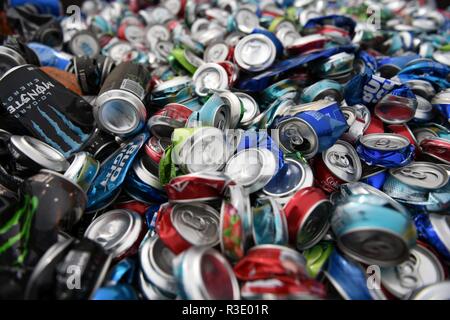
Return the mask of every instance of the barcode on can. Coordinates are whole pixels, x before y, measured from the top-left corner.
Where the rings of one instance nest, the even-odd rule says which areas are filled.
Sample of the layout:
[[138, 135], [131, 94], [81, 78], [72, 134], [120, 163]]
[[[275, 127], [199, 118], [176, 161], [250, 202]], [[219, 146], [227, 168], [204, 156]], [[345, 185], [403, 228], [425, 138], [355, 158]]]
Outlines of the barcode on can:
[[126, 90], [134, 94], [142, 100], [144, 99], [145, 95], [145, 91], [143, 87], [137, 82], [134, 81], [130, 79], [124, 79], [121, 84], [120, 89]]

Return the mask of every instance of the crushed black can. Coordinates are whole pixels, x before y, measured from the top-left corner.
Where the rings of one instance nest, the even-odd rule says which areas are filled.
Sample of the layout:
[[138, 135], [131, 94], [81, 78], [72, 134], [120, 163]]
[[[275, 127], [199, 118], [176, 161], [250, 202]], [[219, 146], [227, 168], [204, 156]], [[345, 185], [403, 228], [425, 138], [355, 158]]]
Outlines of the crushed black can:
[[91, 105], [78, 95], [67, 89], [63, 85], [46, 74], [37, 67], [32, 65], [23, 65], [11, 69], [0, 78], [0, 114], [2, 125], [5, 129], [15, 134], [26, 134], [34, 137], [46, 143], [60, 152], [67, 158], [81, 149], [91, 135], [94, 128], [94, 119]]

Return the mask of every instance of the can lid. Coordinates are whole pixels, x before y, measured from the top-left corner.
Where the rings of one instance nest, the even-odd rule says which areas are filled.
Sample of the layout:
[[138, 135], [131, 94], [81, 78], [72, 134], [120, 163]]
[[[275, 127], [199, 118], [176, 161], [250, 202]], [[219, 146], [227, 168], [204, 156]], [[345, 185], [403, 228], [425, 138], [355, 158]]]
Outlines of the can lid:
[[416, 79], [407, 80], [404, 84], [408, 86], [413, 92], [416, 96], [417, 98], [420, 96], [426, 99], [429, 99], [433, 97], [436, 93], [435, 89], [431, 83], [425, 80]]
[[287, 197], [294, 194], [298, 190], [305, 187], [309, 187], [313, 185], [314, 179], [313, 173], [309, 165], [291, 158], [285, 158], [285, 164], [273, 177], [266, 185], [263, 189], [263, 191], [266, 195], [276, 197], [275, 199]]
[[353, 146], [347, 142], [341, 140], [337, 140], [335, 144], [328, 149], [322, 153], [322, 158], [328, 169], [336, 176], [342, 180], [349, 182], [354, 182], [358, 181], [361, 177], [362, 173], [362, 167], [361, 162], [357, 153]]
[[443, 281], [438, 283], [432, 284], [422, 288], [415, 292], [411, 298], [411, 300], [450, 300], [450, 281]]
[[89, 226], [85, 232], [84, 236], [100, 244], [115, 257], [119, 257], [132, 247], [138, 239], [142, 229], [142, 219], [139, 214], [132, 211], [120, 209], [116, 209], [105, 213], [96, 218]]
[[403, 183], [410, 186], [420, 188], [433, 190], [438, 189], [446, 185], [449, 181], [449, 177], [446, 170], [440, 166], [436, 164], [429, 162], [413, 162], [403, 167], [390, 170], [390, 174]]
[[124, 41], [117, 41], [109, 47], [107, 54], [112, 59], [117, 63], [119, 63], [123, 60], [124, 56], [133, 50], [133, 49], [132, 45], [128, 42]]
[[241, 39], [235, 47], [234, 58], [237, 64], [243, 69], [253, 72], [261, 71], [269, 67], [274, 61], [276, 57], [276, 47], [270, 38], [262, 34], [250, 34]]
[[165, 245], [156, 234], [152, 236], [148, 233], [142, 242], [139, 251], [139, 258], [141, 269], [145, 279], [158, 288], [166, 295], [165, 293], [176, 295], [177, 290], [177, 285], [173, 273], [172, 265], [176, 255], [167, 247]]
[[216, 246], [219, 242], [219, 227], [220, 223], [219, 218], [219, 213], [211, 206], [201, 203], [184, 203], [180, 204], [176, 204], [170, 214], [171, 221], [174, 227], [181, 236], [187, 241], [195, 246], [205, 245], [206, 246]]
[[235, 13], [234, 18], [236, 22], [237, 28], [239, 31], [248, 34], [252, 32], [255, 28], [259, 27], [259, 20], [257, 16], [254, 12], [249, 9], [245, 8], [241, 8]]
[[445, 280], [445, 273], [442, 265], [436, 255], [424, 246], [418, 244], [413, 248], [411, 249], [409, 258], [404, 262], [394, 267], [385, 268], [381, 268], [381, 279], [383, 286], [392, 294], [399, 298], [407, 299], [416, 289]]
[[279, 144], [280, 148], [285, 152], [289, 152], [300, 151], [307, 160], [317, 154], [319, 147], [319, 139], [314, 129], [305, 121], [296, 117], [289, 117], [279, 123], [277, 127], [278, 131], [276, 135], [273, 136], [274, 140]]
[[225, 69], [220, 65], [216, 63], [205, 63], [197, 69], [193, 76], [193, 81], [195, 88], [195, 92], [200, 96], [207, 96], [212, 90], [219, 89], [228, 89], [228, 75]]
[[279, 28], [276, 32], [276, 36], [280, 41], [285, 48], [290, 46], [298, 40], [301, 36], [297, 31], [297, 30], [286, 27], [282, 27], [284, 28]]
[[35, 138], [28, 136], [18, 136], [14, 135], [10, 137], [10, 142], [14, 148], [18, 151], [24, 156], [30, 159], [42, 167], [59, 172], [63, 172], [69, 168], [69, 163], [60, 152], [49, 145]]
[[218, 62], [227, 60], [230, 51], [227, 44], [224, 42], [216, 42], [211, 44], [206, 48], [206, 49], [204, 53], [204, 61], [208, 63], [213, 62], [217, 63]]
[[230, 91], [221, 91], [223, 92], [219, 92], [219, 96], [228, 107], [230, 111], [230, 122], [229, 124], [230, 128], [236, 128], [238, 125], [241, 118], [242, 113], [241, 115], [242, 110], [241, 101], [236, 94]]
[[194, 66], [194, 67], [198, 68], [203, 64], [205, 63], [202, 59], [195, 54], [195, 53], [188, 49], [185, 49], [184, 52], [184, 56], [187, 62]]
[[277, 160], [272, 152], [266, 149], [260, 148], [250, 148], [242, 150], [229, 159], [226, 165], [224, 172], [236, 182], [240, 184], [250, 193], [257, 191], [264, 187], [272, 178], [276, 172], [277, 167], [276, 162]]
[[241, 92], [235, 92], [234, 94], [238, 97], [242, 104], [243, 112], [242, 117], [240, 121], [241, 125], [245, 126], [246, 125], [252, 121], [260, 112], [258, 103], [257, 103], [253, 97], [245, 93]]
[[154, 285], [151, 282], [147, 281], [143, 272], [144, 271], [139, 271], [139, 287], [146, 299], [151, 300], [171, 300], [172, 298], [173, 297], [169, 297]]
[[156, 25], [151, 25], [146, 29], [145, 34], [145, 38], [149, 47], [154, 49], [155, 44], [160, 41], [169, 41], [170, 39], [170, 31], [164, 25], [158, 24], [154, 24]]
[[196, 300], [201, 299], [213, 300], [214, 299], [224, 299], [228, 300], [235, 299], [239, 299], [240, 292], [238, 282], [232, 268], [229, 263], [217, 250], [206, 247], [192, 247], [183, 254], [181, 261], [182, 274], [183, 276], [181, 280], [187, 294], [187, 298]]
[[96, 100], [97, 107], [94, 114], [99, 125], [108, 132], [115, 135], [124, 136], [134, 132], [139, 126], [143, 126], [147, 113], [146, 109], [142, 101], [135, 95], [128, 91], [119, 89], [117, 90], [109, 90], [100, 95]]
[[376, 133], [372, 134], [365, 135], [360, 138], [360, 143], [364, 146], [371, 149], [386, 151], [394, 151], [402, 149], [410, 145], [410, 143], [407, 138], [397, 134], [383, 133]]

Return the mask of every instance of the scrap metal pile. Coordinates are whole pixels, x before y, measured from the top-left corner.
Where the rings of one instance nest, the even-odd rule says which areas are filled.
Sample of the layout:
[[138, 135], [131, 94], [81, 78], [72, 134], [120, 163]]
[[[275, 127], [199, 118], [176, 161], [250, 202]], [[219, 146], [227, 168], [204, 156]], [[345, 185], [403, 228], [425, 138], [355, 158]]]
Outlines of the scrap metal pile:
[[249, 1], [225, 0], [131, 0], [117, 1], [89, 0], [66, 8], [57, 0], [8, 1], [0, 13], [0, 234], [0, 299], [43, 299], [450, 299], [450, 182], [450, 9], [438, 8], [434, 1], [291, 0]]

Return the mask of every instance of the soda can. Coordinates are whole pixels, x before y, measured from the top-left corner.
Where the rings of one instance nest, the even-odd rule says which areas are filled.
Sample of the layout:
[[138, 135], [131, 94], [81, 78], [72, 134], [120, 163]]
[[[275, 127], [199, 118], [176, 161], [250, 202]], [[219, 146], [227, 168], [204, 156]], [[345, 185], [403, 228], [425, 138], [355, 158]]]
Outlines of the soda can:
[[255, 245], [271, 244], [280, 245], [288, 245], [288, 233], [286, 216], [280, 204], [270, 197], [265, 197], [257, 199], [257, 206], [253, 208], [252, 213], [253, 211], [253, 237]]
[[446, 120], [450, 119], [450, 93], [449, 89], [444, 91], [438, 92], [433, 98], [431, 101], [433, 108], [437, 110]]
[[154, 162], [159, 164], [160, 161], [164, 154], [165, 149], [168, 147], [168, 143], [164, 140], [159, 139], [155, 136], [151, 136], [147, 142], [144, 147], [144, 150], [147, 156], [151, 158]]
[[99, 161], [93, 158], [89, 153], [85, 152], [76, 153], [71, 161], [70, 165], [64, 173], [64, 176], [70, 180], [76, 183], [86, 192], [89, 190], [90, 186], [94, 180], [99, 170], [100, 166]]
[[415, 150], [414, 145], [410, 144], [409, 139], [397, 134], [379, 133], [380, 134], [367, 134], [360, 138], [359, 142], [357, 144], [356, 150], [361, 159], [366, 163], [370, 165], [375, 165], [387, 168], [393, 168], [405, 166], [412, 161]]
[[337, 186], [345, 182], [356, 182], [361, 178], [362, 172], [362, 166], [358, 156], [353, 146], [346, 142], [339, 139], [334, 145], [322, 153], [322, 157], [314, 158], [314, 165], [316, 174], [315, 177], [321, 188], [328, 192], [332, 192], [335, 191]]
[[159, 169], [158, 164], [142, 154], [134, 161], [131, 169], [128, 173], [126, 177], [122, 188], [124, 192], [134, 199], [146, 203], [162, 203], [167, 201], [167, 196], [159, 180]]
[[450, 297], [449, 293], [450, 291], [450, 281], [443, 281], [438, 283], [437, 283], [426, 286], [418, 290], [411, 296], [411, 300], [448, 300]]
[[212, 247], [219, 244], [219, 213], [212, 207], [206, 204], [192, 202], [194, 203], [185, 203], [165, 206], [160, 208], [156, 229], [158, 234], [167, 247], [177, 254], [182, 252], [193, 246], [207, 246]]
[[234, 17], [234, 22], [238, 31], [243, 33], [246, 34], [251, 34], [254, 29], [259, 27], [260, 25], [258, 16], [251, 10], [248, 8], [244, 7], [235, 12]]
[[173, 299], [176, 295], [178, 290], [172, 267], [175, 257], [171, 250], [165, 246], [163, 242], [157, 235], [151, 236], [147, 235], [142, 242], [139, 249], [139, 259], [141, 270], [140, 285], [148, 290], [144, 290], [144, 295], [150, 299], [149, 295], [160, 297], [166, 299]]
[[[418, 147], [418, 143], [413, 133], [410, 128], [407, 124], [392, 124], [387, 126], [388, 129], [392, 132], [399, 135], [406, 137], [409, 141], [409, 142], [417, 147]], [[416, 152], [418, 151], [416, 148]]]
[[406, 54], [396, 57], [383, 57], [377, 60], [378, 69], [377, 70], [380, 74], [380, 76], [384, 78], [389, 79], [395, 76], [399, 72], [409, 63], [419, 57], [417, 54]]
[[276, 48], [270, 38], [262, 34], [250, 34], [241, 39], [236, 46], [234, 52], [234, 60], [241, 69], [251, 72], [258, 72], [269, 68], [275, 60], [276, 56]]
[[192, 247], [176, 257], [173, 266], [175, 278], [176, 278], [181, 298], [192, 300], [236, 300], [240, 298], [238, 282], [229, 263], [219, 252], [214, 249], [206, 247]]
[[143, 100], [145, 98], [148, 81], [144, 68], [140, 65], [130, 62], [124, 62], [119, 65], [109, 74], [100, 90], [99, 95], [96, 101], [96, 108], [94, 113], [98, 125], [104, 130], [111, 134], [124, 138], [129, 137], [140, 131], [144, 127], [147, 113]]
[[99, 171], [87, 192], [88, 199], [87, 210], [89, 212], [94, 212], [110, 205], [119, 194], [127, 173], [131, 166], [137, 154], [148, 138], [148, 134], [145, 132], [136, 136], [125, 143], [117, 150], [108, 157], [101, 165]]
[[214, 90], [221, 90], [228, 89], [229, 85], [229, 81], [228, 74], [224, 67], [216, 63], [205, 63], [196, 70], [193, 76], [192, 80], [194, 84], [196, 94], [201, 97], [204, 97], [208, 95]]
[[138, 251], [138, 247], [143, 235], [143, 222], [141, 216], [135, 212], [122, 209], [117, 209], [106, 212], [95, 219], [89, 226], [85, 232], [84, 236], [100, 244], [114, 259], [119, 260], [132, 255]]
[[306, 263], [305, 258], [297, 251], [289, 247], [285, 246], [267, 244], [253, 247], [249, 250], [245, 257], [238, 262], [234, 267], [234, 272], [237, 278], [242, 281], [251, 281], [267, 279], [279, 276], [283, 276], [295, 279], [303, 280], [308, 278], [305, 267]]
[[227, 161], [224, 171], [224, 173], [237, 183], [242, 185], [246, 190], [250, 194], [262, 189], [272, 178], [276, 174], [277, 168], [277, 160], [272, 152], [267, 149], [261, 148], [247, 148], [238, 152]]
[[306, 161], [299, 160], [292, 158], [286, 158], [285, 163], [273, 177], [264, 187], [262, 191], [264, 194], [274, 199], [282, 205], [285, 205], [294, 195], [298, 191], [304, 188], [313, 186], [314, 180], [313, 172]]
[[302, 94], [301, 99], [302, 103], [308, 103], [319, 100], [325, 99], [337, 101], [339, 102], [343, 100], [343, 88], [340, 84], [335, 81], [327, 79], [325, 79], [315, 83], [312, 85], [305, 88]]
[[[72, 238], [56, 243], [45, 252], [34, 269], [27, 283], [24, 297], [28, 300], [43, 299], [41, 298], [63, 300], [88, 299], [92, 297], [105, 278], [108, 269], [111, 263], [111, 256], [105, 252], [102, 246], [89, 239], [85, 238], [79, 241]], [[74, 267], [80, 271], [80, 282], [81, 286], [80, 290], [71, 290], [68, 284], [73, 273], [67, 271]]]
[[381, 266], [394, 266], [406, 260], [409, 256], [410, 249], [415, 245], [416, 239], [416, 231], [412, 219], [400, 212], [388, 207], [384, 206], [385, 201], [374, 195], [356, 195], [347, 199], [347, 202], [341, 203], [335, 206], [331, 219], [331, 227], [337, 238], [338, 247], [349, 256], [356, 260], [370, 265], [375, 264]]
[[299, 250], [305, 250], [315, 245], [323, 238], [329, 227], [329, 220], [331, 207], [331, 203], [326, 196], [323, 191], [315, 187], [308, 187], [299, 190], [289, 201], [284, 207], [288, 224], [289, 238], [291, 244], [295, 246]]
[[174, 297], [171, 295], [167, 295], [161, 290], [157, 287], [148, 281], [146, 279], [142, 270], [139, 273], [138, 280], [139, 288], [141, 292], [145, 299], [150, 300], [170, 300]]
[[41, 169], [46, 169], [53, 170], [57, 172], [63, 172], [69, 167], [69, 163], [60, 152], [47, 144], [39, 140], [29, 136], [22, 136], [12, 135], [9, 139], [8, 148], [14, 162], [14, 166], [18, 172], [24, 171], [28, 171], [32, 173], [36, 173]]
[[[23, 65], [9, 70], [0, 80], [1, 101], [3, 108], [3, 117], [10, 119], [13, 133], [19, 128], [24, 128], [27, 134], [45, 142], [60, 152], [67, 158], [81, 149], [91, 136], [94, 125], [94, 119], [91, 106], [83, 99], [46, 74], [36, 66]], [[17, 91], [20, 95], [14, 95]]]
[[420, 142], [420, 146], [423, 154], [424, 154], [445, 164], [450, 164], [450, 140], [442, 138], [432, 138], [428, 139], [425, 139]]
[[414, 221], [418, 232], [419, 237], [424, 240], [434, 248], [442, 257], [446, 262], [450, 261], [450, 243], [449, 232], [450, 227], [448, 219], [448, 216], [434, 213], [428, 214], [418, 214], [414, 217]]
[[169, 140], [173, 131], [176, 128], [184, 127], [188, 119], [192, 112], [189, 108], [184, 105], [176, 103], [169, 103], [160, 110], [153, 114], [147, 122], [147, 126], [150, 131], [155, 138]]
[[[34, 218], [31, 227], [30, 240], [35, 252], [43, 254], [48, 248], [54, 244], [57, 240], [59, 230], [70, 232], [81, 218], [86, 207], [87, 201], [85, 192], [79, 186], [68, 179], [61, 174], [50, 170], [42, 169], [39, 173], [30, 177], [24, 181], [23, 188], [24, 201], [29, 197], [33, 203], [33, 206], [29, 208], [33, 213]], [[52, 210], [48, 208], [58, 198], [58, 210]]]
[[389, 293], [400, 299], [404, 300], [409, 299], [416, 290], [432, 284], [444, 281], [446, 277], [446, 273], [442, 263], [433, 251], [433, 250], [423, 243], [418, 241], [416, 246], [411, 249], [410, 256], [406, 261], [394, 267], [382, 268], [381, 269], [380, 279], [383, 286]]
[[[341, 253], [335, 248], [328, 259], [328, 266], [325, 272], [324, 272], [327, 278], [342, 298], [346, 300], [374, 300], [373, 293], [368, 289], [366, 275], [361, 265]], [[353, 279], [350, 282], [349, 279]]]
[[408, 86], [413, 92], [416, 96], [417, 97], [419, 96], [424, 98], [428, 101], [429, 101], [436, 95], [436, 91], [431, 83], [425, 80], [416, 79], [407, 80], [404, 84]]
[[228, 199], [223, 199], [220, 211], [220, 248], [222, 252], [230, 261], [235, 262], [244, 257], [246, 249], [247, 249], [246, 242], [247, 237], [243, 218], [242, 214], [249, 214], [242, 211], [245, 210], [251, 210], [249, 206], [247, 209], [244, 208], [244, 203], [234, 203]]
[[231, 184], [235, 183], [221, 172], [198, 172], [180, 176], [171, 179], [169, 183], [164, 186], [170, 202], [173, 203], [187, 203], [195, 201], [203, 202], [218, 199], [220, 199], [224, 193], [226, 188]]
[[238, 95], [230, 91], [222, 91], [218, 92], [219, 97], [221, 98], [224, 104], [228, 107], [230, 115], [229, 118], [229, 127], [232, 128], [236, 128], [239, 124], [242, 118], [244, 113], [244, 109], [243, 104], [241, 100], [238, 96]]

